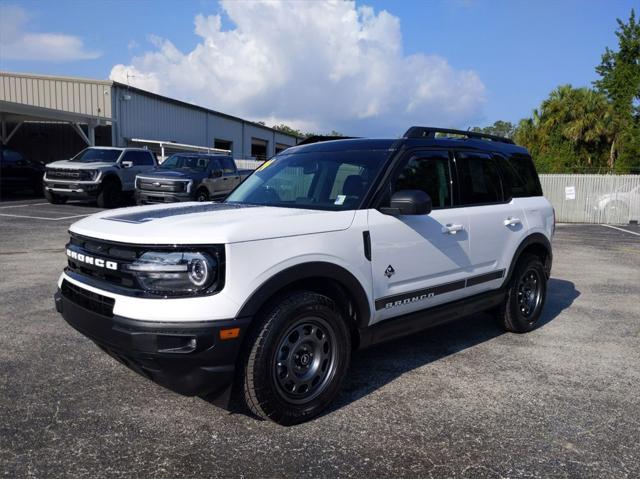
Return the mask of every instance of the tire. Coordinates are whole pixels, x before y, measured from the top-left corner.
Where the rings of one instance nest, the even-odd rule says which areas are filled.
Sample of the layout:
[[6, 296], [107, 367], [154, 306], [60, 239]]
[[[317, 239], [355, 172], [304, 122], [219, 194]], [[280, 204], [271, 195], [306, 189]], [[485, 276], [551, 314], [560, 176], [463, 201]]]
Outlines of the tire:
[[349, 366], [351, 350], [350, 333], [341, 312], [334, 301], [324, 295], [303, 291], [290, 294], [268, 310], [247, 345], [242, 370], [242, 399], [250, 411], [257, 416], [286, 426], [304, 422], [320, 414], [336, 396]]
[[526, 254], [519, 259], [507, 289], [507, 294], [505, 300], [498, 310], [498, 319], [501, 325], [505, 330], [516, 333], [525, 333], [534, 329], [543, 309], [546, 298], [547, 279], [543, 263], [538, 256]]
[[119, 184], [116, 180], [108, 179], [103, 182], [103, 184], [97, 197], [97, 203], [99, 207], [104, 208], [112, 208], [116, 207], [120, 204], [121, 198], [121, 188]]
[[210, 201], [210, 196], [208, 190], [204, 188], [200, 188], [196, 193], [196, 201], [202, 202], [206, 201]]
[[47, 201], [52, 204], [62, 204], [66, 203], [68, 198], [66, 197], [57, 195], [47, 190], [44, 190], [44, 195]]

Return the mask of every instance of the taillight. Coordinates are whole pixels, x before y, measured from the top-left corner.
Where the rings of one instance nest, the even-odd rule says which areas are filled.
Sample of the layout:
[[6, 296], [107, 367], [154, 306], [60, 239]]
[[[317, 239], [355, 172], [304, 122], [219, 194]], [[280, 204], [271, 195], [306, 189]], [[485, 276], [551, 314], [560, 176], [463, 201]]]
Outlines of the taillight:
[[553, 218], [552, 233], [552, 237], [555, 233], [556, 221], [556, 215], [555, 208], [552, 208], [553, 214]]

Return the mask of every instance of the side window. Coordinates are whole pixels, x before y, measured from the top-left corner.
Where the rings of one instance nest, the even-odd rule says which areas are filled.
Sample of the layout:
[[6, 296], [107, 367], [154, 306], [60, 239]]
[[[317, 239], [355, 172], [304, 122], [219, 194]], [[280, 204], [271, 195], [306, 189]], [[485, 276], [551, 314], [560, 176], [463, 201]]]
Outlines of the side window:
[[530, 157], [522, 155], [512, 156], [507, 159], [502, 157], [497, 157], [498, 164], [500, 165], [502, 176], [505, 183], [505, 196], [517, 198], [521, 197], [542, 196], [542, 192], [535, 168]]
[[456, 157], [461, 205], [479, 205], [484, 204], [499, 203], [503, 201], [502, 187], [498, 169], [497, 162], [488, 155], [481, 153], [457, 153]]
[[235, 163], [231, 157], [227, 157], [229, 158], [224, 158], [220, 159], [224, 175], [225, 174], [234, 174], [236, 171]]
[[427, 193], [431, 197], [433, 208], [442, 208], [451, 206], [451, 188], [449, 164], [449, 157], [447, 152], [431, 152], [427, 155], [411, 157], [400, 173], [392, 186], [392, 193], [402, 190], [421, 190]]
[[5, 149], [2, 155], [5, 163], [15, 165], [23, 159], [21, 154], [13, 150], [9, 149]]
[[134, 166], [143, 166], [154, 165], [153, 160], [149, 153], [145, 151], [134, 151], [126, 153], [131, 155], [131, 160]]
[[220, 171], [222, 168], [219, 160], [214, 158], [213, 157], [210, 161], [209, 159], [209, 169], [211, 172], [216, 171]]

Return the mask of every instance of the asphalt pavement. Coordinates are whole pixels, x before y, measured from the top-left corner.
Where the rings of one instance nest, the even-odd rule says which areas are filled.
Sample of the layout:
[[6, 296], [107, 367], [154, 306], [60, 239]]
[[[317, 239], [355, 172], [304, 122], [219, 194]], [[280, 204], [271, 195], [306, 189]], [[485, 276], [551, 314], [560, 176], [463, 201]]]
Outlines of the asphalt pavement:
[[51, 205], [35, 200], [0, 203], [0, 471], [7, 477], [112, 477], [118, 475], [144, 477], [541, 477], [610, 478], [640, 477], [640, 227], [632, 226], [613, 228], [597, 225], [559, 225], [554, 242], [555, 260], [541, 326], [527, 335], [504, 334], [487, 314], [480, 314], [355, 354], [350, 373], [335, 404], [326, 414], [308, 423], [289, 428], [220, 409], [200, 399], [179, 396], [143, 378], [113, 360], [67, 325], [54, 308], [52, 297], [65, 260], [64, 248], [70, 223], [99, 209], [87, 204]]

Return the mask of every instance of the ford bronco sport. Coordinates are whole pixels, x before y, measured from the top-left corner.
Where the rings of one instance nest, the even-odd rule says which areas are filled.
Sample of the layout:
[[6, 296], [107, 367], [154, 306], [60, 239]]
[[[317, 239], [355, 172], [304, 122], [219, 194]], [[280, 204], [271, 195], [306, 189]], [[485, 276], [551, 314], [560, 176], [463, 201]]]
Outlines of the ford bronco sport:
[[68, 265], [60, 277], [54, 303], [67, 322], [111, 355], [144, 376], [181, 394], [214, 397], [221, 404], [236, 396], [254, 414], [285, 425], [298, 423], [318, 415], [335, 397], [349, 366], [351, 351], [480, 311], [491, 311], [505, 330], [520, 333], [532, 330], [541, 317], [552, 260], [551, 241], [555, 226], [553, 208], [543, 196], [532, 160], [525, 149], [504, 138], [453, 130], [413, 127], [397, 140], [348, 139], [292, 147], [263, 164], [222, 203], [187, 203], [138, 207], [99, 213], [71, 225], [67, 249]]

